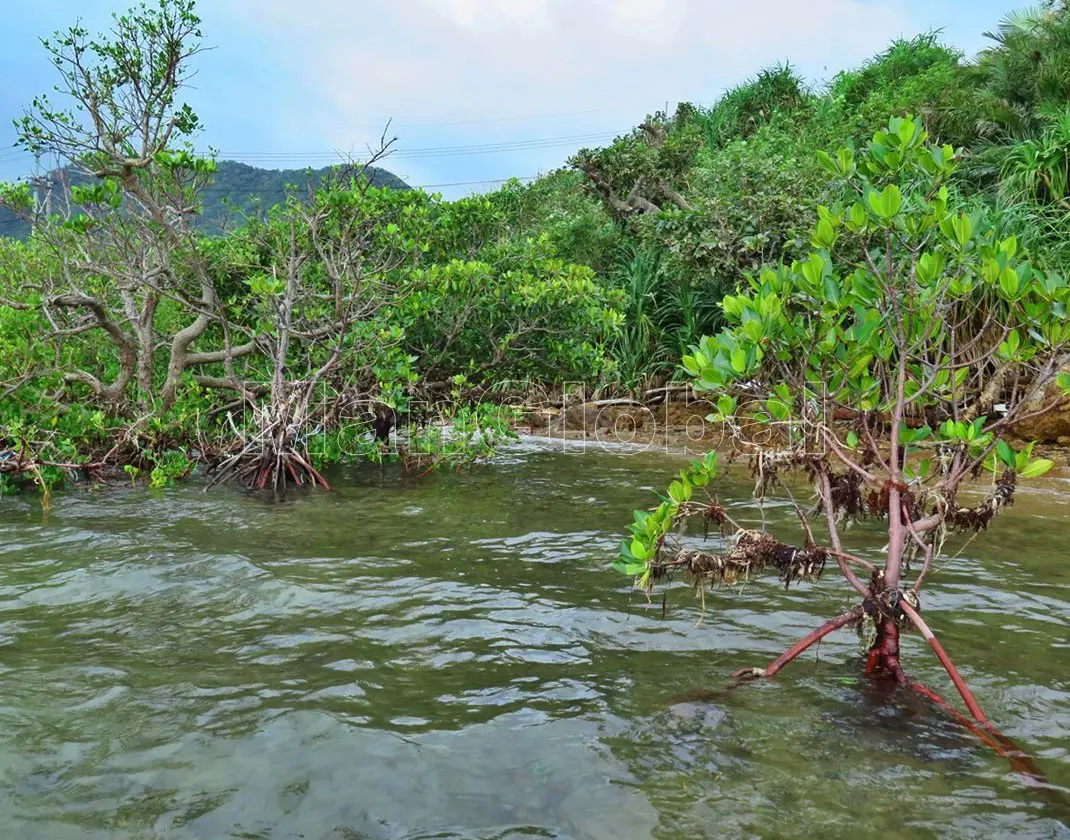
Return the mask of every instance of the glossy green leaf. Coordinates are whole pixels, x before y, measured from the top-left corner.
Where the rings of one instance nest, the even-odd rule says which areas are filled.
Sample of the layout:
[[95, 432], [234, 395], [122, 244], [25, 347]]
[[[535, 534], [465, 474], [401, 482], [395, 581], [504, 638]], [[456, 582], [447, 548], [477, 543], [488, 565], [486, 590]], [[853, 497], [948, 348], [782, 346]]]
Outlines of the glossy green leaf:
[[1026, 479], [1035, 478], [1043, 475], [1049, 471], [1054, 465], [1053, 461], [1046, 459], [1035, 459], [1028, 464], [1025, 468], [1020, 471], [1021, 477]]

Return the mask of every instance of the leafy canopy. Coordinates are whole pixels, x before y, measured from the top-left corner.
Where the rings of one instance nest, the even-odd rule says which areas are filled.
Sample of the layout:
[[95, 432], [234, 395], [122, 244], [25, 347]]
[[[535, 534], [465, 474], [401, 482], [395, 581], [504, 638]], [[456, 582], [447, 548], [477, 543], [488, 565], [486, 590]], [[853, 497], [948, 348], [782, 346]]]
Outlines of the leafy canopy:
[[[1064, 277], [1036, 269], [1028, 262], [1014, 235], [1004, 235], [988, 211], [962, 206], [947, 184], [958, 164], [954, 148], [932, 145], [918, 120], [893, 118], [861, 154], [846, 146], [834, 155], [819, 153], [820, 162], [852, 199], [836, 207], [820, 206], [808, 256], [749, 276], [744, 290], [723, 300], [725, 327], [716, 335], [703, 337], [682, 360], [698, 391], [711, 393], [719, 410], [710, 419], [726, 423], [736, 442], [749, 453], [786, 455], [826, 481], [824, 497], [833, 506], [827, 487], [833, 460], [877, 491], [908, 481], [915, 519], [930, 502], [935, 520], [955, 527], [955, 493], [961, 480], [981, 467], [1004, 472], [1003, 482], [1042, 475], [1052, 462], [1032, 457], [1032, 445], [1017, 452], [1004, 438], [1010, 424], [1027, 413], [1046, 411], [1045, 395], [1053, 380], [1070, 391], [1070, 377], [1059, 372], [1070, 347], [1069, 288]], [[717, 463], [707, 458], [682, 471], [655, 512], [638, 514], [616, 568], [648, 586], [668, 534], [679, 519], [703, 510], [690, 500], [695, 489], [709, 484]], [[894, 495], [891, 507], [874, 515], [899, 515]], [[749, 433], [756, 426], [767, 430], [760, 438]], [[840, 418], [855, 418], [846, 430]]]
[[[1064, 277], [1034, 269], [1021, 252], [1016, 236], [1002, 237], [994, 218], [983, 210], [958, 209], [946, 183], [956, 168], [956, 154], [950, 146], [930, 146], [919, 122], [897, 118], [876, 135], [864, 155], [842, 147], [835, 156], [819, 153], [823, 165], [852, 189], [857, 198], [845, 210], [821, 206], [808, 257], [747, 277], [747, 287], [738, 295], [725, 297], [723, 304], [727, 326], [719, 335], [704, 337], [682, 362], [702, 390], [721, 392], [740, 380], [757, 377], [773, 386], [777, 394], [766, 406], [771, 417], [786, 421], [808, 401], [882, 412], [892, 412], [896, 398], [895, 373], [900, 362], [906, 365], [906, 397], [922, 408], [929, 406], [948, 416], [964, 411], [968, 397], [978, 390], [978, 371], [950, 364], [963, 356], [964, 343], [975, 338], [978, 360], [991, 348], [999, 361], [1036, 372], [1050, 355], [1070, 342], [1066, 308], [1070, 293]], [[834, 254], [856, 250], [844, 246], [847, 241], [861, 242], [861, 256], [837, 259]]]

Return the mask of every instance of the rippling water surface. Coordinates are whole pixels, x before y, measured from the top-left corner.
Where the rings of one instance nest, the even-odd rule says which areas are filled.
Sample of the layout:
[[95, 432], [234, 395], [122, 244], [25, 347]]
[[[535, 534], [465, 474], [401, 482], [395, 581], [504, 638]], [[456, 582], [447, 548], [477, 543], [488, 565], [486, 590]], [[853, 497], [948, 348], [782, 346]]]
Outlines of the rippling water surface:
[[[334, 491], [276, 501], [225, 490], [119, 490], [62, 493], [46, 515], [35, 498], [0, 499], [0, 838], [374, 838], [1023, 837], [1069, 837], [1067, 799], [1031, 787], [962, 729], [922, 703], [878, 697], [859, 676], [858, 639], [841, 631], [772, 681], [707, 700], [665, 701], [696, 690], [721, 688], [736, 667], [764, 664], [807, 630], [851, 604], [835, 576], [785, 592], [771, 576], [707, 599], [706, 615], [682, 584], [651, 605], [606, 568], [633, 507], [646, 505], [678, 458], [619, 450], [570, 454], [530, 442], [469, 473], [409, 479], [389, 468], [336, 474]], [[1015, 507], [934, 576], [923, 601], [927, 615], [992, 718], [1040, 762], [1055, 789], [1070, 786], [1070, 504], [1059, 500], [1057, 479], [1042, 490], [1021, 493]], [[951, 696], [947, 681], [920, 638], [905, 638], [905, 662], [912, 675]], [[745, 482], [731, 479], [718, 488], [738, 519], [759, 521]], [[765, 514], [779, 533], [794, 537], [787, 510], [767, 507]], [[862, 529], [851, 539], [872, 551], [881, 547], [880, 536]]]

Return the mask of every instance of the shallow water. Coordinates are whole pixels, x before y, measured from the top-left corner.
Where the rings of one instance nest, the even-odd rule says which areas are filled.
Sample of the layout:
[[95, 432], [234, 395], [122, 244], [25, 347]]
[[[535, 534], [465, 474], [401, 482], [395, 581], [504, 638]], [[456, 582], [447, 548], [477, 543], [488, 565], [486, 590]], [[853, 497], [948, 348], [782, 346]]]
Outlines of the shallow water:
[[[785, 592], [772, 575], [708, 599], [705, 616], [683, 584], [652, 605], [606, 568], [633, 507], [648, 505], [678, 457], [603, 448], [580, 453], [530, 441], [470, 473], [412, 479], [378, 467], [335, 474], [333, 493], [304, 493], [282, 502], [220, 489], [118, 490], [59, 494], [46, 515], [35, 498], [0, 499], [0, 838], [417, 838], [978, 837], [1069, 837], [1067, 799], [1041, 794], [956, 724], [923, 703], [879, 696], [860, 678], [858, 638], [840, 631], [773, 680], [708, 700], [665, 703], [691, 691], [723, 687], [731, 670], [765, 663], [803, 633], [852, 604], [836, 575]], [[1070, 789], [1070, 505], [1057, 497], [1065, 482], [1051, 481], [1041, 490], [1020, 493], [1017, 505], [934, 576], [923, 597], [924, 611], [994, 721], [1038, 760], [1055, 788]], [[904, 638], [905, 665], [913, 676], [951, 697], [953, 690], [922, 639]], [[744, 481], [732, 478], [717, 487], [738, 520], [761, 521]], [[768, 505], [764, 514], [783, 537], [795, 537], [786, 509]], [[860, 528], [851, 543], [875, 552], [881, 537]]]

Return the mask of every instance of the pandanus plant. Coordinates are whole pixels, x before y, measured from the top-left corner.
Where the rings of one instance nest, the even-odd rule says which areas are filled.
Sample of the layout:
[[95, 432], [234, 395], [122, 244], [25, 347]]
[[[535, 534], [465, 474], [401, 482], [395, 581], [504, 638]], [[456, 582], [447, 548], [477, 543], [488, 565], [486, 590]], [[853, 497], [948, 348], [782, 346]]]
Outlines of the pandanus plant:
[[[865, 673], [912, 688], [947, 709], [997, 751], [1021, 761], [1026, 759], [988, 720], [922, 613], [921, 589], [949, 534], [983, 532], [998, 513], [1013, 502], [1017, 482], [1044, 474], [1053, 464], [1007, 439], [1016, 423], [1051, 411], [1070, 387], [1070, 378], [1060, 370], [1070, 359], [1069, 289], [1064, 278], [1030, 267], [1015, 236], [1007, 235], [983, 209], [962, 209], [947, 183], [959, 159], [954, 149], [930, 145], [919, 121], [895, 118], [860, 155], [849, 147], [819, 158], [847, 196], [841, 207], [820, 207], [808, 258], [766, 269], [722, 302], [726, 326], [718, 335], [703, 337], [682, 362], [697, 389], [718, 409], [709, 419], [724, 425], [734, 453], [749, 459], [757, 497], [779, 492], [792, 502], [803, 532], [800, 545], [787, 544], [760, 530], [742, 528], [712, 497], [699, 501], [717, 474], [716, 452], [694, 462], [675, 479], [655, 511], [638, 511], [615, 567], [648, 592], [660, 579], [687, 572], [702, 595], [710, 585], [731, 584], [772, 566], [787, 586], [835, 567], [860, 600], [852, 609], [817, 628], [764, 668], [739, 670], [737, 680], [771, 677], [824, 636], [850, 624], [870, 631]], [[899, 632], [908, 625], [921, 633], [946, 669], [965, 704], [968, 715], [906, 675], [900, 659]], [[862, 518], [887, 523], [887, 542], [881, 563], [852, 553], [844, 544], [847, 526]], [[684, 519], [698, 517], [727, 536], [726, 550], [711, 553], [681, 539]], [[816, 496], [808, 511], [794, 500], [791, 477], [805, 477]], [[968, 506], [966, 495], [979, 485], [978, 502]]]

